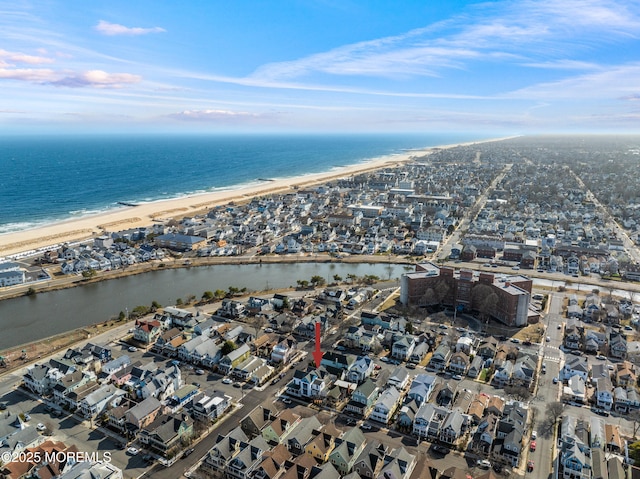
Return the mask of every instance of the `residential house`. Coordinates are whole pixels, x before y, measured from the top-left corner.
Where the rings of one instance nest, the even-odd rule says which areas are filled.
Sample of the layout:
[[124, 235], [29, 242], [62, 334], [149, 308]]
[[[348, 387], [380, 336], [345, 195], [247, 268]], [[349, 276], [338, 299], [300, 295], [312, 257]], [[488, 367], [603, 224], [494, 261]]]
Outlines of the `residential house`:
[[87, 418], [93, 418], [100, 415], [109, 408], [115, 407], [119, 404], [126, 392], [110, 384], [107, 384], [97, 389], [86, 396], [79, 402], [78, 407], [82, 415]]
[[565, 364], [560, 372], [560, 378], [565, 381], [575, 375], [578, 375], [582, 377], [585, 382], [588, 377], [589, 371], [589, 367], [588, 362], [586, 357], [582, 356], [567, 355], [565, 360]]
[[316, 369], [305, 372], [298, 370], [294, 371], [294, 376], [292, 380], [287, 386], [287, 394], [300, 398], [313, 399], [325, 397], [328, 389], [328, 374], [319, 369]]
[[292, 336], [288, 336], [283, 339], [274, 346], [271, 355], [271, 361], [274, 363], [280, 363], [287, 364], [292, 358], [295, 354], [297, 350], [297, 342]]
[[439, 436], [440, 441], [449, 444], [455, 444], [462, 435], [464, 431], [464, 423], [465, 423], [463, 415], [456, 407], [453, 411], [449, 412], [440, 429]]
[[474, 357], [467, 371], [467, 376], [471, 378], [477, 378], [483, 370], [485, 360], [479, 355]]
[[240, 427], [236, 427], [225, 436], [221, 434], [217, 436], [215, 445], [211, 448], [202, 464], [203, 470], [222, 474], [225, 470], [227, 465], [246, 445], [250, 441]]
[[268, 444], [259, 436], [254, 438], [247, 443], [242, 443], [240, 450], [231, 460], [227, 462], [224, 472], [225, 477], [232, 479], [248, 479], [253, 477], [254, 473], [262, 462], [263, 456], [270, 448]]
[[388, 424], [396, 410], [400, 402], [401, 398], [400, 392], [393, 386], [391, 386], [382, 392], [378, 398], [369, 417], [371, 419], [381, 423]]
[[193, 397], [192, 404], [193, 415], [194, 419], [201, 421], [210, 422], [217, 420], [229, 409], [231, 405], [232, 397], [225, 394], [221, 391], [214, 390], [197, 394]]
[[456, 374], [465, 375], [470, 365], [469, 355], [463, 351], [459, 351], [452, 354], [449, 361], [448, 369], [451, 373]]
[[295, 427], [291, 431], [284, 440], [286, 441], [287, 448], [292, 455], [297, 456], [304, 454], [306, 445], [315, 437], [317, 431], [321, 430], [321, 425], [316, 416], [313, 416], [301, 419]]
[[518, 403], [514, 402], [506, 405], [504, 409], [504, 413], [497, 426], [496, 440], [494, 443], [494, 454], [513, 467], [517, 467], [520, 460], [526, 422], [527, 420], [527, 410], [521, 407]]
[[160, 415], [156, 419], [141, 430], [138, 436], [139, 441], [147, 448], [152, 451], [165, 456], [172, 449], [178, 447], [183, 443], [188, 441], [192, 438], [194, 433], [193, 426], [193, 421], [187, 414], [179, 414], [177, 415]]
[[406, 479], [410, 478], [417, 463], [416, 456], [408, 453], [403, 447], [399, 447], [384, 456], [382, 469], [380, 471], [375, 477], [378, 479]]
[[452, 355], [450, 346], [443, 341], [436, 349], [433, 353], [426, 370], [430, 371], [438, 371], [436, 372], [444, 371], [446, 368]]
[[430, 397], [437, 379], [435, 375], [427, 373], [425, 374], [418, 374], [412, 381], [407, 397], [410, 400], [415, 400], [419, 405], [429, 400]]
[[301, 421], [301, 417], [287, 408], [275, 417], [261, 429], [261, 434], [265, 441], [271, 444], [280, 444], [284, 443], [288, 436]]
[[499, 342], [493, 335], [482, 340], [478, 346], [477, 351], [477, 355], [485, 359], [493, 359], [497, 351]]
[[252, 438], [262, 434], [262, 430], [273, 420], [276, 418], [277, 411], [265, 408], [262, 406], [258, 406], [240, 421], [241, 430], [246, 434], [248, 438]]
[[609, 338], [609, 356], [616, 359], [623, 359], [623, 360], [627, 358], [627, 342], [625, 338], [622, 334], [618, 333], [611, 332]]
[[366, 479], [375, 479], [382, 468], [384, 464], [384, 459], [387, 453], [387, 448], [388, 447], [374, 440], [366, 443], [364, 448], [356, 460], [352, 468], [352, 472], [355, 472], [359, 478]]
[[415, 420], [415, 416], [421, 404], [415, 400], [410, 400], [402, 405], [396, 417], [396, 425], [401, 428], [407, 429], [411, 429]]
[[399, 390], [403, 390], [408, 383], [410, 378], [408, 372], [404, 367], [398, 366], [392, 370], [386, 384], [393, 386]]
[[612, 409], [613, 403], [613, 387], [610, 379], [608, 375], [606, 376], [595, 379], [595, 398], [597, 406], [604, 409], [608, 411]]
[[363, 383], [366, 379], [370, 377], [374, 370], [375, 365], [372, 359], [367, 356], [359, 356], [354, 363], [349, 366], [347, 373], [347, 380], [354, 383], [359, 384]]
[[340, 438], [336, 440], [336, 445], [329, 455], [329, 460], [340, 474], [344, 476], [348, 474], [352, 471], [356, 461], [366, 446], [367, 442], [362, 431], [358, 428], [351, 428]]
[[220, 359], [218, 367], [225, 374], [229, 374], [233, 368], [249, 357], [250, 353], [250, 347], [246, 344], [242, 344], [236, 349], [225, 355]]
[[135, 430], [139, 430], [145, 427], [155, 420], [157, 416], [161, 413], [162, 405], [155, 397], [148, 397], [125, 412], [125, 422], [131, 425]]
[[147, 321], [137, 320], [135, 323], [133, 339], [139, 342], [146, 344], [153, 344], [160, 336], [162, 332], [162, 326], [160, 322], [156, 320], [151, 320]]
[[327, 432], [324, 430], [317, 431], [314, 438], [309, 441], [305, 447], [305, 453], [315, 459], [320, 463], [326, 463], [329, 459], [330, 453], [334, 450], [336, 443], [336, 436]]
[[379, 389], [376, 384], [372, 379], [368, 379], [359, 385], [353, 393], [350, 400], [345, 407], [346, 410], [361, 415], [365, 416], [375, 403], [379, 393]]
[[392, 357], [404, 361], [408, 360], [413, 352], [416, 345], [416, 341], [414, 336], [406, 334], [400, 336], [393, 342], [391, 352]]

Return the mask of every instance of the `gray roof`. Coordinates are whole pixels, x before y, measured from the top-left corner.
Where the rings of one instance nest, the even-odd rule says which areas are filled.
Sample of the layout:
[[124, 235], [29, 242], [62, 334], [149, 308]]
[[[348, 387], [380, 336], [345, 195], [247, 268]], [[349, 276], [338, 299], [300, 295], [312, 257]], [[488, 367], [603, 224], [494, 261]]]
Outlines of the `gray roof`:
[[139, 403], [135, 406], [128, 410], [128, 414], [132, 416], [138, 421], [148, 416], [153, 412], [162, 407], [161, 403], [154, 397], [150, 396]]

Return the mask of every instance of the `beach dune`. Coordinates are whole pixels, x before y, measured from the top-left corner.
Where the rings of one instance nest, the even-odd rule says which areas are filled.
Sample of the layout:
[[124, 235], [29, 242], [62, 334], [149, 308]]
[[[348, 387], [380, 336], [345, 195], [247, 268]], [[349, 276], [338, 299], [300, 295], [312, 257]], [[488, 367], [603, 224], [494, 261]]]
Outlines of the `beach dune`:
[[339, 178], [346, 177], [356, 174], [399, 165], [413, 159], [425, 156], [439, 149], [498, 140], [498, 139], [454, 145], [446, 145], [376, 158], [364, 163], [339, 168], [328, 172], [306, 175], [301, 177], [272, 180], [253, 186], [240, 189], [232, 189], [140, 204], [133, 206], [127, 206], [100, 214], [67, 220], [36, 228], [0, 235], [0, 255], [4, 257], [63, 243], [84, 240], [111, 231], [118, 231], [130, 228], [149, 226], [155, 222], [199, 214], [213, 207], [233, 201], [243, 201], [258, 196], [288, 191], [295, 187], [301, 188]]

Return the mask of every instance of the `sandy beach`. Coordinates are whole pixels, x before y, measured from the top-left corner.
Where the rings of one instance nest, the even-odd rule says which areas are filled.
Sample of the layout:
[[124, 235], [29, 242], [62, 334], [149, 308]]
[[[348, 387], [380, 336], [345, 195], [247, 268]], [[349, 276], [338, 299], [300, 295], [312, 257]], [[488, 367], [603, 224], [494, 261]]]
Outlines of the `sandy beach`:
[[306, 175], [298, 178], [291, 178], [268, 181], [252, 187], [207, 193], [184, 197], [141, 204], [137, 206], [123, 207], [106, 213], [63, 221], [37, 228], [0, 235], [0, 256], [4, 257], [62, 243], [82, 240], [107, 232], [124, 230], [130, 228], [148, 226], [158, 221], [199, 214], [213, 207], [233, 201], [247, 200], [253, 197], [291, 190], [294, 186], [300, 188], [360, 173], [398, 165], [429, 154], [435, 150], [460, 146], [504, 140], [504, 138], [452, 145], [446, 145], [410, 151], [402, 154], [380, 157], [370, 161], [337, 169], [322, 173]]

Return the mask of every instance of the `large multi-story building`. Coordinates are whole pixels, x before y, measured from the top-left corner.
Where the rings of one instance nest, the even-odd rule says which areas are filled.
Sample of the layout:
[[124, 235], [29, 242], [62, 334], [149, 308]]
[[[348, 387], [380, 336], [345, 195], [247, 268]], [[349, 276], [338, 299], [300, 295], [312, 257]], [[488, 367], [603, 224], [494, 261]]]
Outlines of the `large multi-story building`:
[[420, 305], [441, 304], [453, 307], [459, 311], [479, 311], [489, 315], [499, 321], [511, 326], [524, 326], [528, 323], [532, 281], [529, 277], [518, 275], [498, 278], [494, 273], [482, 272], [476, 275], [470, 270], [455, 270], [449, 267], [439, 267], [431, 262], [416, 265], [416, 272], [404, 274], [401, 279], [401, 303], [407, 306]]

